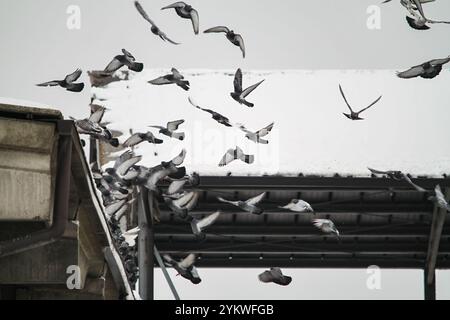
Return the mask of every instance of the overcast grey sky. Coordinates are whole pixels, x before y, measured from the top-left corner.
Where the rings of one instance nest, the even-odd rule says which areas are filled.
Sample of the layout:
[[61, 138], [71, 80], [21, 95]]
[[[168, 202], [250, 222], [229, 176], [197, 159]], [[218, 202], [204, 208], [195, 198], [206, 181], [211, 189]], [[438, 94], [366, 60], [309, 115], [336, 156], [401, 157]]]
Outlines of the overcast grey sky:
[[[201, 30], [218, 25], [226, 25], [244, 36], [248, 56], [242, 60], [239, 50], [227, 42], [223, 35], [207, 34], [194, 35], [189, 21], [181, 19], [172, 11], [160, 11], [161, 7], [172, 2], [157, 0], [141, 0], [142, 5], [163, 31], [183, 45], [175, 46], [164, 42], [151, 34], [149, 25], [138, 15], [131, 0], [0, 0], [0, 29], [1, 51], [0, 96], [41, 102], [62, 110], [64, 114], [78, 117], [86, 115], [90, 94], [89, 88], [78, 94], [52, 88], [38, 88], [33, 84], [62, 77], [79, 67], [85, 70], [102, 69], [123, 47], [132, 52], [138, 60], [144, 62], [146, 68], [166, 68], [175, 66], [179, 69], [234, 69], [240, 67], [246, 70], [277, 69], [395, 69], [406, 68], [432, 58], [444, 57], [450, 54], [450, 25], [433, 25], [431, 30], [421, 32], [410, 29], [405, 21], [405, 11], [396, 0], [381, 6], [381, 30], [369, 30], [366, 25], [368, 6], [380, 4], [382, 0], [318, 0], [310, 1], [288, 0], [281, 1], [265, 0], [190, 0], [191, 4], [199, 11]], [[329, 270], [322, 274], [306, 270], [292, 271], [285, 272], [297, 276], [289, 293], [276, 297], [297, 298], [422, 298], [422, 281], [420, 272], [394, 273], [386, 271], [385, 290], [375, 294], [366, 290], [364, 272], [339, 271], [334, 278]], [[228, 285], [227, 278], [205, 269], [204, 276], [210, 274], [215, 280], [206, 283], [194, 293], [187, 283], [177, 277], [183, 298], [208, 298], [208, 293], [221, 285]], [[439, 0], [425, 6], [428, 16], [435, 19], [450, 19], [450, 1]], [[81, 10], [81, 30], [69, 30], [66, 25], [69, 16], [66, 12], [69, 5], [77, 5]], [[450, 274], [443, 271], [438, 278], [438, 297], [450, 299]], [[241, 287], [228, 287], [224, 297], [241, 297], [246, 294]], [[164, 285], [160, 280], [158, 297], [169, 298]], [[254, 286], [247, 298], [268, 297], [263, 294], [258, 295]], [[252, 280], [244, 280], [242, 285], [251, 286]], [[83, 74], [83, 81], [88, 82], [87, 76]], [[212, 297], [220, 297], [217, 290]]]

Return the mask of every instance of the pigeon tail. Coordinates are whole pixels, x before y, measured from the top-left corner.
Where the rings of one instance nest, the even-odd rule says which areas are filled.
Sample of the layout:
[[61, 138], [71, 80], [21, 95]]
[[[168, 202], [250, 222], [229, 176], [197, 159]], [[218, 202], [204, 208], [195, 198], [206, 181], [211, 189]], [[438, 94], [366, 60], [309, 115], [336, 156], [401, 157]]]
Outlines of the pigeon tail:
[[243, 161], [248, 164], [252, 164], [254, 161], [254, 155], [246, 155], [245, 154], [244, 159]]
[[189, 81], [180, 81], [180, 82], [176, 84], [185, 90], [187, 91], [191, 88], [188, 87], [190, 86]]
[[135, 62], [133, 63], [132, 63], [128, 66], [130, 70], [137, 72], [141, 72], [142, 71], [144, 66], [143, 63]]
[[254, 107], [254, 104], [249, 102], [245, 100], [243, 100], [242, 103], [248, 107]]
[[178, 133], [174, 132], [173, 134], [172, 132], [172, 137], [179, 140], [184, 140], [185, 134], [186, 133]]

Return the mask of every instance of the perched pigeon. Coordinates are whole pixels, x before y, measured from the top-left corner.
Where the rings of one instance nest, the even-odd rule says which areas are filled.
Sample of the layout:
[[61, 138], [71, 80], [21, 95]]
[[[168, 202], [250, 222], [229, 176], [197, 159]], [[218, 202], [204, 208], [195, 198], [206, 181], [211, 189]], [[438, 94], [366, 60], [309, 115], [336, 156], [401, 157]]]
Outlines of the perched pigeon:
[[77, 69], [72, 73], [68, 75], [62, 80], [55, 80], [38, 84], [36, 85], [39, 86], [43, 87], [52, 86], [59, 86], [66, 89], [67, 91], [76, 92], [80, 92], [82, 91], [84, 87], [84, 83], [74, 83], [81, 75], [82, 74], [82, 70], [81, 69]]
[[379, 174], [386, 175], [390, 178], [396, 180], [403, 180], [405, 181], [418, 191], [421, 192], [425, 192], [427, 191], [423, 188], [412, 182], [411, 178], [406, 174], [400, 171], [396, 170], [382, 171], [371, 168], [367, 168], [371, 171], [372, 174]]
[[200, 278], [196, 269], [194, 265], [196, 258], [195, 254], [189, 254], [186, 258], [181, 261], [176, 261], [167, 254], [162, 257], [168, 265], [172, 267], [177, 271], [179, 275], [189, 280], [194, 284], [197, 284], [201, 282], [201, 278]]
[[204, 31], [204, 33], [220, 33], [222, 32], [226, 34], [226, 38], [232, 43], [236, 46], [239, 46], [242, 52], [243, 58], [245, 58], [245, 48], [243, 39], [241, 35], [236, 33], [232, 30], [225, 26], [219, 26], [211, 28], [210, 28]]
[[222, 213], [219, 211], [216, 212], [211, 214], [199, 220], [195, 218], [190, 222], [193, 233], [197, 236], [201, 235], [203, 230], [214, 223], [220, 215]]
[[223, 157], [220, 162], [219, 165], [221, 167], [226, 165], [233, 161], [238, 159], [248, 164], [252, 164], [254, 161], [254, 155], [247, 155], [243, 153], [242, 149], [236, 146], [236, 148], [234, 149], [229, 149]]
[[361, 113], [368, 109], [378, 102], [382, 97], [381, 95], [379, 98], [378, 98], [367, 107], [364, 108], [357, 112], [354, 112], [348, 102], [346, 98], [342, 89], [341, 85], [339, 85], [339, 88], [342, 96], [350, 111], [350, 114], [344, 113], [343, 114], [348, 118], [352, 120], [363, 120], [363, 118], [359, 117], [360, 113]]
[[179, 140], [183, 140], [185, 136], [184, 132], [180, 133], [175, 132], [182, 123], [184, 123], [184, 120], [176, 120], [167, 123], [166, 127], [158, 126], [148, 126], [150, 127], [159, 129], [159, 133]]
[[314, 219], [313, 222], [314, 226], [321, 230], [322, 232], [327, 233], [332, 233], [338, 236], [339, 236], [339, 232], [332, 221], [328, 219]]
[[190, 5], [189, 5], [184, 2], [180, 1], [181, 2], [176, 2], [172, 4], [162, 8], [161, 10], [174, 8], [177, 14], [177, 15], [183, 18], [191, 20], [195, 35], [199, 33], [199, 16], [197, 11]]
[[168, 38], [166, 34], [160, 30], [157, 26], [150, 18], [144, 10], [138, 1], [134, 2], [136, 8], [142, 17], [146, 20], [151, 24], [151, 32], [156, 35], [160, 37], [162, 40], [167, 41], [173, 44], [177, 45], [180, 43], [175, 42], [169, 38]]
[[69, 117], [73, 120], [79, 134], [87, 134], [92, 136], [98, 139], [103, 140], [115, 147], [119, 147], [119, 142], [117, 138], [114, 138], [110, 130], [100, 124], [102, 118], [104, 114], [105, 110], [100, 108], [96, 112], [92, 113], [89, 118], [83, 119], [78, 120], [71, 117]]
[[284, 206], [280, 206], [279, 208], [287, 209], [291, 211], [303, 213], [305, 212], [310, 213], [314, 213], [314, 211], [311, 205], [307, 202], [303, 200], [297, 199], [292, 199], [291, 202]]
[[261, 138], [269, 134], [272, 129], [274, 125], [274, 121], [267, 126], [255, 132], [252, 132], [245, 128], [245, 126], [241, 124], [238, 125], [239, 128], [246, 133], [245, 137], [250, 140], [256, 143], [264, 144], [268, 144], [270, 142], [267, 140]]
[[397, 76], [404, 79], [408, 79], [417, 77], [421, 77], [426, 79], [430, 79], [434, 78], [439, 75], [442, 70], [443, 65], [450, 62], [450, 57], [442, 59], [436, 59], [428, 61], [420, 65], [415, 66], [405, 71], [397, 73]]
[[283, 275], [281, 270], [278, 266], [274, 268], [270, 268], [270, 270], [266, 271], [265, 271], [259, 275], [258, 274], [258, 279], [262, 282], [266, 283], [270, 283], [272, 282], [279, 285], [286, 286], [290, 284], [292, 280], [291, 276], [287, 276]]
[[436, 185], [435, 189], [435, 195], [428, 198], [429, 200], [434, 202], [438, 207], [447, 211], [450, 212], [450, 205], [442, 192], [440, 185]]
[[129, 70], [130, 70], [138, 72], [142, 71], [144, 66], [143, 63], [136, 62], [134, 56], [129, 52], [125, 49], [122, 49], [122, 55], [118, 55], [114, 57], [112, 61], [108, 64], [104, 70], [104, 72], [111, 73], [112, 73], [124, 66], [127, 66]]
[[173, 68], [171, 70], [172, 73], [167, 75], [162, 76], [150, 81], [147, 82], [154, 85], [160, 85], [175, 84], [180, 87], [187, 91], [189, 90], [189, 81], [183, 80], [184, 78], [179, 72], [177, 69]]
[[232, 126], [229, 119], [221, 114], [210, 109], [203, 108], [194, 103], [192, 99], [189, 97], [188, 99], [191, 104], [192, 105], [197, 108], [203, 111], [207, 112], [211, 114], [213, 119], [218, 122], [218, 123], [228, 127], [230, 127]]
[[262, 80], [255, 84], [250, 86], [244, 90], [243, 91], [242, 82], [242, 72], [240, 68], [238, 68], [235, 74], [234, 81], [234, 92], [230, 93], [231, 97], [236, 101], [249, 107], [253, 107], [255, 105], [245, 100], [246, 97], [261, 84], [264, 80]]
[[152, 132], [149, 131], [145, 133], [135, 133], [128, 138], [123, 144], [126, 147], [133, 147], [141, 143], [142, 142], [146, 141], [149, 143], [155, 144], [159, 144], [163, 143], [163, 140], [155, 138]]
[[257, 206], [263, 199], [266, 193], [264, 192], [260, 194], [245, 201], [232, 201], [224, 199], [221, 197], [217, 197], [218, 200], [225, 203], [231, 204], [238, 207], [243, 210], [249, 212], [253, 214], [257, 214], [259, 215], [263, 213], [265, 211], [261, 208], [257, 207]]

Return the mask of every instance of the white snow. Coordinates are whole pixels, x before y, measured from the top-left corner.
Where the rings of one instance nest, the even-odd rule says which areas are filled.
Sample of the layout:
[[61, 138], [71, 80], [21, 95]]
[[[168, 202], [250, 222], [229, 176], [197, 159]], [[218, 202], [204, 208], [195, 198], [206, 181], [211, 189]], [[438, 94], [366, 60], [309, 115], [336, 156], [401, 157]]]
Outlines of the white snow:
[[[187, 120], [178, 130], [186, 132], [186, 140], [180, 141], [157, 134], [166, 141], [158, 146], [145, 143], [138, 146], [136, 153], [145, 155], [142, 164], [155, 165], [178, 154], [183, 147], [189, 151], [185, 163], [189, 171], [204, 174], [226, 175], [229, 171], [234, 175], [282, 174], [286, 175], [309, 174], [331, 175], [335, 173], [368, 176], [367, 166], [382, 169], [397, 169], [416, 175], [440, 176], [450, 171], [450, 150], [447, 140], [450, 135], [449, 89], [450, 73], [445, 70], [433, 80], [419, 79], [402, 80], [396, 77], [394, 70], [357, 70], [349, 71], [329, 70], [315, 71], [301, 70], [244, 72], [243, 85], [248, 86], [262, 79], [267, 80], [249, 96], [248, 100], [256, 104], [254, 108], [248, 108], [235, 102], [229, 95], [233, 88], [234, 70], [179, 70], [191, 84], [191, 90], [185, 91], [175, 85], [155, 86], [146, 82], [170, 71], [158, 69], [134, 74], [129, 81], [114, 82], [104, 88], [91, 88], [97, 98], [106, 100], [96, 102], [110, 108], [103, 120], [113, 123], [109, 126], [125, 133], [120, 139], [122, 143], [129, 135], [129, 130], [146, 132], [149, 125], [164, 125], [169, 121], [180, 119]], [[243, 132], [236, 128], [227, 128], [214, 121], [209, 114], [195, 108], [188, 103], [188, 95], [202, 107], [212, 109], [228, 117], [234, 123], [244, 123], [248, 129], [256, 131], [275, 120], [275, 127], [267, 137], [270, 143], [266, 145], [258, 145], [246, 139]], [[255, 155], [255, 163], [251, 165], [236, 161], [222, 168], [217, 166], [225, 151], [239, 145], [246, 153]], [[379, 103], [362, 114], [364, 121], [352, 121], [344, 117], [341, 112], [349, 112], [337, 88], [340, 82], [350, 104], [357, 110], [366, 106], [379, 96], [384, 95]]]

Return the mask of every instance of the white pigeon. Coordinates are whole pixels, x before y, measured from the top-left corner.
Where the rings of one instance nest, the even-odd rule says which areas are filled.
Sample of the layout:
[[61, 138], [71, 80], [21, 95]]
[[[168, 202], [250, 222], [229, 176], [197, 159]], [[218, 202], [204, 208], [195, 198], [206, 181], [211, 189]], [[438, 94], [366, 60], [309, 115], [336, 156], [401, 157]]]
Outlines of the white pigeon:
[[253, 214], [261, 214], [265, 211], [261, 208], [257, 207], [257, 204], [261, 202], [264, 197], [266, 193], [267, 192], [264, 192], [260, 194], [245, 201], [232, 201], [224, 199], [220, 197], [217, 197], [218, 200], [222, 202], [231, 204], [238, 207], [243, 210]]
[[339, 232], [332, 221], [328, 219], [314, 219], [313, 222], [314, 226], [315, 226], [325, 233], [332, 233], [337, 235], [338, 236], [339, 236]]
[[307, 202], [303, 200], [297, 199], [292, 199], [291, 202], [284, 206], [280, 206], [279, 208], [287, 209], [294, 212], [301, 212], [299, 213], [307, 212], [314, 213], [314, 211], [311, 205]]
[[274, 125], [274, 121], [267, 126], [255, 132], [249, 131], [249, 130], [245, 128], [245, 126], [241, 124], [237, 124], [239, 128], [240, 129], [246, 133], [245, 137], [251, 141], [262, 144], [267, 144], [270, 142], [267, 140], [261, 138], [269, 134], [272, 129]]

